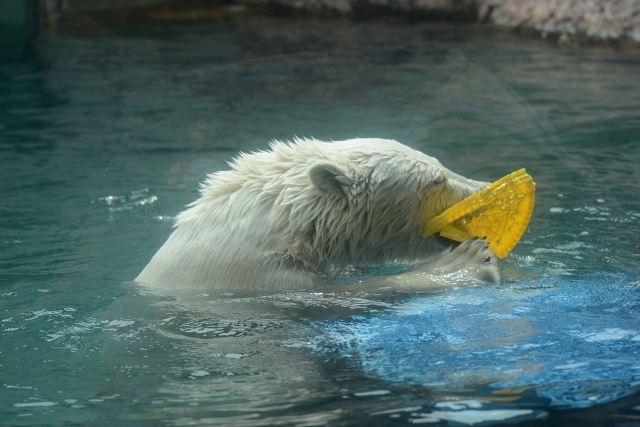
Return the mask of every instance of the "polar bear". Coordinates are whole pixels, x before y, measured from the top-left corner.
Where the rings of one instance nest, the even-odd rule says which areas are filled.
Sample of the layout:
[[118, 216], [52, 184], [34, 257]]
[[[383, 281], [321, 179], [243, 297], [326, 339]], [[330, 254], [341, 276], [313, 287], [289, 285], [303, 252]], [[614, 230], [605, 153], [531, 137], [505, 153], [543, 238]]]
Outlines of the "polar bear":
[[421, 231], [426, 221], [465, 198], [482, 190], [488, 183], [467, 179], [448, 170], [435, 159], [393, 140], [360, 138], [333, 142], [325, 142], [313, 139], [295, 139], [290, 142], [272, 141], [269, 150], [240, 155], [230, 164], [231, 170], [212, 173], [201, 187], [201, 197], [177, 216], [174, 231], [134, 281], [161, 288], [213, 289], [317, 290], [329, 287], [335, 274], [350, 267], [373, 267], [391, 264], [416, 265], [413, 269], [397, 275], [375, 277], [356, 283], [360, 287], [389, 287], [393, 289], [419, 292], [445, 286], [456, 286], [483, 282], [494, 283], [500, 280], [495, 257], [482, 239], [473, 239], [453, 248], [436, 237], [421, 238]]

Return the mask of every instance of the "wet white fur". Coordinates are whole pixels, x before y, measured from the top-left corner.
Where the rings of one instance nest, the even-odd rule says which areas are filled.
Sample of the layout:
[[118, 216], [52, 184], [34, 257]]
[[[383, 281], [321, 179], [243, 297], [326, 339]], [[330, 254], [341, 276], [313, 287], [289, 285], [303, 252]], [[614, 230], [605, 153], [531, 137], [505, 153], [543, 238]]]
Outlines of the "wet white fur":
[[[398, 262], [407, 263], [423, 262], [444, 251], [434, 238], [421, 238], [421, 230], [426, 220], [466, 197], [481, 190], [487, 183], [469, 180], [446, 169], [435, 159], [395, 141], [379, 139], [355, 139], [329, 143], [311, 139], [297, 139], [292, 142], [272, 142], [270, 150], [241, 155], [230, 164], [231, 170], [212, 173], [201, 187], [201, 196], [177, 217], [173, 233], [135, 281], [164, 288], [231, 289], [248, 288], [271, 289], [311, 289], [327, 284], [327, 274], [349, 265], [367, 266]], [[473, 255], [466, 258], [480, 263], [488, 256], [481, 252], [487, 248], [479, 244]], [[452, 261], [446, 259], [428, 267], [432, 271], [438, 271], [438, 265], [449, 265]], [[404, 279], [397, 279], [400, 287]]]

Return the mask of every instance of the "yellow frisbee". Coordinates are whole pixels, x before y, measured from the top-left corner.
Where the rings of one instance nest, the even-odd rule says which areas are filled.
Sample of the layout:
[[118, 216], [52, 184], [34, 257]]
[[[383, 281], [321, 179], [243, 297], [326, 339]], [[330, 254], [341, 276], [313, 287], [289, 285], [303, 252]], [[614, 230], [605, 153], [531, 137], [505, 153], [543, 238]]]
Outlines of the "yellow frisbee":
[[427, 237], [438, 232], [443, 237], [462, 242], [474, 237], [484, 237], [488, 241], [490, 249], [500, 258], [506, 257], [519, 241], [527, 227], [532, 214], [535, 201], [535, 184], [524, 168], [520, 169], [487, 186], [484, 190], [463, 200], [427, 222], [422, 230], [422, 236]]

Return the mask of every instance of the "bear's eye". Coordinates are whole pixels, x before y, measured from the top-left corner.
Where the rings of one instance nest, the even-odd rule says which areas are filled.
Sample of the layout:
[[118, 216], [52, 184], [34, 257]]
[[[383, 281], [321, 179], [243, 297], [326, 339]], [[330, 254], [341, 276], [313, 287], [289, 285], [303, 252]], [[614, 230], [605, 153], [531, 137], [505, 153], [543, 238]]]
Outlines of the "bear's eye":
[[445, 183], [447, 179], [446, 175], [444, 173], [440, 173], [429, 183], [428, 188], [433, 188], [440, 185]]
[[433, 192], [433, 191], [443, 187], [442, 186], [447, 183], [447, 176], [443, 173], [439, 173], [438, 175], [430, 179], [426, 184], [422, 193], [426, 196]]

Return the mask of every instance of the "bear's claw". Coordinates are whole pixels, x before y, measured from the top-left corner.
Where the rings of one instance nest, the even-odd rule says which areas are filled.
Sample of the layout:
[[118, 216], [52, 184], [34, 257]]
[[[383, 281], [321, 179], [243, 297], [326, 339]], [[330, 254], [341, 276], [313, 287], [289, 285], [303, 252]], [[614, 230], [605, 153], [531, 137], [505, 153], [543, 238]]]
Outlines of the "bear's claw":
[[429, 281], [444, 286], [461, 286], [482, 283], [494, 284], [500, 281], [498, 266], [493, 252], [489, 248], [488, 242], [483, 238], [474, 238], [464, 242], [458, 246], [437, 256], [433, 259], [419, 271], [428, 276]]

